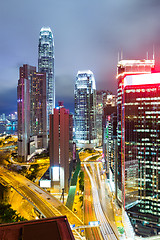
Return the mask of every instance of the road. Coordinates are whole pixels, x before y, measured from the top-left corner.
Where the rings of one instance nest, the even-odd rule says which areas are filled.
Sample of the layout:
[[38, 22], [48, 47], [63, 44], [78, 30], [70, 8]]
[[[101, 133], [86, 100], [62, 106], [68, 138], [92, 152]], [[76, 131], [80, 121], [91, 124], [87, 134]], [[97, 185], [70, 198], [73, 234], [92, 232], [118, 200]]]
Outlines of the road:
[[92, 170], [93, 174], [95, 177], [96, 182], [99, 196], [102, 208], [104, 212], [106, 218], [108, 218], [108, 220], [110, 223], [113, 229], [117, 236], [118, 234], [117, 228], [116, 226], [114, 216], [113, 207], [114, 207], [112, 203], [112, 197], [110, 191], [108, 191], [106, 183], [106, 175], [105, 175], [101, 173], [102, 168], [102, 164], [100, 162], [93, 165], [92, 163]]
[[[46, 191], [42, 189], [37, 185], [32, 182], [21, 175], [15, 173], [3, 168], [4, 167], [0, 167], [0, 182], [14, 188], [17, 191], [39, 210], [43, 216], [48, 218], [49, 217], [57, 216], [66, 215], [70, 224], [75, 224], [75, 226], [79, 226], [83, 225], [83, 222], [71, 211], [56, 198], [54, 197]], [[73, 231], [74, 235], [76, 239], [82, 239], [78, 235], [77, 231]]]
[[[93, 204], [93, 200], [91, 188], [91, 183], [88, 175], [86, 171], [84, 173], [84, 180], [85, 178], [84, 187], [84, 214], [84, 224], [87, 225], [91, 221], [97, 221], [97, 219], [95, 215]], [[100, 229], [97, 227], [93, 227], [95, 228], [89, 228], [85, 230], [86, 238], [90, 240], [97, 240], [102, 239], [101, 232], [100, 234]]]
[[[105, 207], [106, 209], [109, 208], [106, 201], [105, 197], [106, 193], [104, 189], [101, 191], [97, 191], [101, 189], [101, 187], [100, 174], [98, 169], [97, 166], [100, 163], [85, 163], [84, 161], [84, 168], [90, 180], [91, 184], [92, 195], [93, 199], [91, 197], [93, 207], [97, 221], [100, 221], [100, 229], [103, 239], [110, 240], [117, 240], [118, 238], [113, 229], [114, 229], [112, 226], [112, 222], [110, 222], [110, 215], [106, 216], [108, 213], [105, 215], [103, 208], [103, 205], [101, 204], [103, 201], [106, 206], [107, 204], [107, 208]], [[102, 191], [104, 192], [103, 197], [102, 195]], [[102, 201], [100, 200], [101, 198], [102, 200]]]

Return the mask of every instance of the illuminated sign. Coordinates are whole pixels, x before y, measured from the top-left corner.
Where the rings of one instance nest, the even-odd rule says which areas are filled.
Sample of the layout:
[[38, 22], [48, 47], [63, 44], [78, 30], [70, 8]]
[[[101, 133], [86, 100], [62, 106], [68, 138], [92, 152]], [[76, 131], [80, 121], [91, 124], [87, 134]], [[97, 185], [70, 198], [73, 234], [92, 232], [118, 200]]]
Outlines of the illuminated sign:
[[52, 180], [55, 181], [59, 181], [60, 179], [60, 167], [56, 166], [57, 167], [52, 167]]
[[151, 74], [145, 74], [133, 75], [129, 75], [124, 78], [124, 87], [126, 86], [139, 85], [154, 84], [160, 84], [160, 73], [153, 73]]
[[40, 187], [45, 188], [51, 188], [51, 180], [40, 180]]
[[71, 224], [73, 225], [70, 225], [71, 229], [75, 228], [75, 224]]
[[93, 226], [99, 226], [100, 225], [100, 221], [92, 221], [88, 223], [90, 224], [88, 225]]

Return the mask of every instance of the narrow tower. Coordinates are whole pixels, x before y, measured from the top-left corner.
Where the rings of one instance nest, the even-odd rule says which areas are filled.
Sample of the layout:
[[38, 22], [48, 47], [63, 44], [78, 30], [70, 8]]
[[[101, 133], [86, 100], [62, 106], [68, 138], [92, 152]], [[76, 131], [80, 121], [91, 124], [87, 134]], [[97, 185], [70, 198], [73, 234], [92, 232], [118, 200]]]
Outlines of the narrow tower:
[[24, 161], [27, 161], [27, 156], [30, 155], [37, 149], [47, 148], [47, 135], [46, 112], [46, 73], [40, 73], [36, 72], [36, 67], [31, 66], [24, 64], [20, 69], [20, 74], [19, 72], [20, 77], [18, 81], [17, 92], [17, 99], [18, 121], [18, 155], [23, 158]]
[[53, 110], [54, 107], [55, 109], [55, 88], [54, 69], [54, 44], [53, 35], [51, 29], [48, 27], [42, 27], [40, 31], [39, 39], [38, 52], [38, 71], [42, 73], [46, 73], [46, 81], [47, 109], [47, 128], [49, 131], [49, 115], [52, 114]]

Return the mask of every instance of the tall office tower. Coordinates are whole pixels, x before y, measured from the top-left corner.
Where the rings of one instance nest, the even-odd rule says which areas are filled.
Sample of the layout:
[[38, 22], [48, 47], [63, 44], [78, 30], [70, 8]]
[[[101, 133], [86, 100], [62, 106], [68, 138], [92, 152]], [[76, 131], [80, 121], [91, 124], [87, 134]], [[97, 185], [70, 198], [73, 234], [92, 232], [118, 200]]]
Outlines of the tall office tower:
[[[143, 207], [151, 211], [151, 203], [155, 202], [151, 196], [152, 192], [157, 199], [156, 186], [155, 188], [157, 176], [154, 174], [159, 172], [157, 172], [154, 161], [158, 164], [157, 146], [158, 142], [158, 124], [153, 125], [156, 115], [158, 119], [158, 113], [157, 108], [159, 107], [158, 98], [158, 85], [154, 85], [155, 82], [153, 81], [151, 72], [154, 67], [154, 60], [123, 60], [118, 63], [118, 73], [117, 77], [118, 83], [117, 116], [117, 131], [118, 151], [117, 174], [117, 197], [123, 206], [125, 210], [141, 199], [143, 203]], [[133, 79], [139, 79], [139, 83], [136, 81]], [[146, 202], [146, 207], [144, 206]]]
[[4, 121], [6, 121], [6, 117], [4, 112], [2, 115], [2, 121], [6, 122]]
[[30, 66], [26, 64], [22, 66], [24, 67], [20, 67], [20, 79], [18, 80], [17, 95], [18, 119], [18, 155], [22, 157], [27, 162], [27, 156], [33, 152], [37, 148], [46, 148], [47, 144], [46, 133], [46, 95], [45, 78], [45, 74], [41, 73], [36, 73], [36, 67]]
[[20, 78], [18, 81], [17, 94], [17, 103], [18, 121], [18, 155], [23, 157], [24, 161], [28, 160], [27, 159], [28, 151], [28, 142], [30, 134], [30, 103], [29, 84], [29, 80], [24, 78]]
[[107, 94], [106, 96], [106, 100], [104, 97], [104, 102], [105, 100], [104, 105], [104, 106], [108, 105], [113, 106], [117, 106], [117, 96], [113, 94], [109, 93], [111, 94]]
[[[141, 219], [142, 223], [149, 223], [148, 226], [150, 225], [153, 230], [153, 223], [155, 223], [160, 232], [159, 226], [160, 224], [160, 150], [160, 73], [152, 73], [150, 74], [134, 75], [126, 76], [124, 79], [123, 90], [122, 105], [124, 108], [124, 112], [122, 112], [122, 121], [124, 122], [122, 136], [122, 147], [124, 156], [126, 176], [124, 192], [125, 196], [125, 206], [131, 202], [137, 200], [137, 206], [135, 207], [129, 208], [129, 212], [134, 213], [133, 216], [138, 214], [137, 221]], [[140, 227], [137, 230], [141, 232]], [[152, 233], [152, 230], [149, 231]]]
[[102, 117], [104, 104], [106, 97], [106, 95], [109, 93], [105, 91], [100, 90], [102, 91], [96, 91], [96, 121], [97, 137], [99, 147], [101, 144], [102, 146]]
[[95, 81], [93, 73], [89, 70], [85, 71], [78, 71], [76, 79], [74, 92], [75, 98], [75, 140], [78, 147], [80, 147], [91, 148], [95, 146], [97, 142], [96, 137], [96, 88]]
[[26, 64], [22, 66], [24, 67], [20, 67], [19, 72], [20, 79], [18, 80], [17, 95], [17, 106], [18, 126], [18, 155], [22, 157], [23, 157], [24, 161], [28, 160], [27, 159], [28, 151], [28, 146], [30, 134], [30, 86], [31, 78], [32, 74], [36, 71], [36, 67], [30, 66]]
[[30, 96], [30, 137], [36, 137], [36, 148], [47, 148], [47, 121], [46, 102], [46, 74], [44, 73], [34, 72], [31, 78], [30, 91], [31, 92]]
[[53, 35], [51, 29], [48, 27], [45, 27], [41, 28], [39, 37], [38, 54], [38, 71], [42, 73], [46, 73], [46, 82], [47, 102], [47, 128], [49, 131], [49, 115], [52, 114], [53, 110], [54, 107], [55, 109], [55, 86], [54, 67], [54, 44]]
[[102, 136], [103, 136], [102, 129], [102, 122], [103, 110], [106, 105], [112, 106], [116, 106], [117, 105], [116, 101], [117, 99], [115, 95], [111, 94], [111, 92], [109, 91], [99, 90], [101, 91], [96, 91], [96, 121], [97, 137], [98, 145], [101, 146], [103, 141]]
[[63, 106], [59, 106], [59, 109], [55, 108], [54, 110], [54, 114], [50, 114], [50, 161], [51, 173], [51, 177], [52, 187], [54, 184], [54, 187], [58, 186], [62, 189], [63, 187], [65, 192], [68, 192], [69, 174], [69, 110], [65, 109]]
[[103, 127], [103, 151], [106, 168], [107, 177], [110, 181], [110, 184], [112, 188], [112, 190], [115, 190], [115, 182], [116, 176], [115, 172], [115, 167], [117, 159], [117, 116], [117, 106], [107, 105], [106, 105], [103, 110], [103, 119], [102, 123]]

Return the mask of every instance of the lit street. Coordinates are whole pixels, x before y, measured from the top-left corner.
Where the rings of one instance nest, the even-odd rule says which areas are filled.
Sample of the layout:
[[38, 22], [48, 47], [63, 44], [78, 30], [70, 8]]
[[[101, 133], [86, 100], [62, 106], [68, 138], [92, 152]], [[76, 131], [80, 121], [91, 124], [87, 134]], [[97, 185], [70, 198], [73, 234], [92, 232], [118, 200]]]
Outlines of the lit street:
[[[67, 208], [57, 199], [44, 190], [40, 188], [40, 187], [24, 177], [1, 167], [0, 170], [0, 181], [1, 183], [9, 186], [12, 187], [26, 198], [31, 204], [35, 206], [44, 217], [51, 217], [55, 216], [66, 215], [70, 224], [75, 224], [75, 226], [79, 226], [83, 225], [80, 219], [71, 211]], [[73, 232], [76, 239], [81, 239], [81, 238], [75, 229]]]
[[[97, 168], [95, 168], [96, 163], [84, 163], [84, 167], [86, 172], [87, 173], [90, 180], [92, 195], [90, 192], [90, 200], [92, 203], [92, 211], [93, 217], [91, 214], [91, 219], [87, 219], [91, 221], [92, 221], [94, 214], [93, 215], [93, 210], [94, 208], [95, 216], [97, 221], [100, 221], [100, 229], [103, 239], [112, 239], [110, 240], [118, 239], [118, 238], [113, 229], [113, 226], [111, 225], [116, 225], [112, 222], [114, 221], [110, 222], [110, 216], [111, 214], [113, 219], [113, 212], [112, 214], [110, 210], [108, 212], [107, 211], [106, 209], [111, 209], [110, 208], [110, 204], [109, 200], [108, 203], [105, 199], [105, 197], [101, 192], [104, 192], [106, 196], [105, 188], [100, 192], [99, 193], [98, 189], [100, 189], [100, 182], [98, 182], [98, 178], [100, 179], [99, 171], [97, 171]], [[104, 214], [103, 207], [105, 204], [107, 207], [108, 208], [104, 207], [106, 211]], [[87, 178], [85, 180], [85, 184], [89, 184]], [[102, 206], [100, 198], [102, 198], [103, 206]], [[106, 214], [108, 216], [106, 219]], [[95, 233], [91, 232], [94, 234], [97, 234]], [[109, 214], [107, 213], [109, 212], [110, 212]], [[93, 239], [95, 238], [90, 238]]]
[[[84, 185], [85, 186], [84, 189], [84, 224], [86, 225], [91, 221], [97, 221], [97, 220], [94, 209], [93, 202], [93, 198], [92, 194], [91, 185], [90, 179], [86, 171], [84, 176], [85, 180]], [[95, 228], [89, 228], [84, 231], [86, 231], [86, 235], [87, 239], [93, 240], [96, 239], [102, 239], [102, 236], [99, 228], [97, 227], [93, 227]]]
[[113, 208], [111, 192], [110, 193], [107, 187], [106, 180], [106, 175], [101, 173], [100, 172], [102, 168], [102, 164], [100, 163], [96, 163], [98, 164], [92, 164], [92, 171], [94, 176], [95, 176], [99, 196], [102, 208], [104, 212], [106, 218], [107, 218], [117, 235], [118, 233], [117, 228], [115, 222]]

